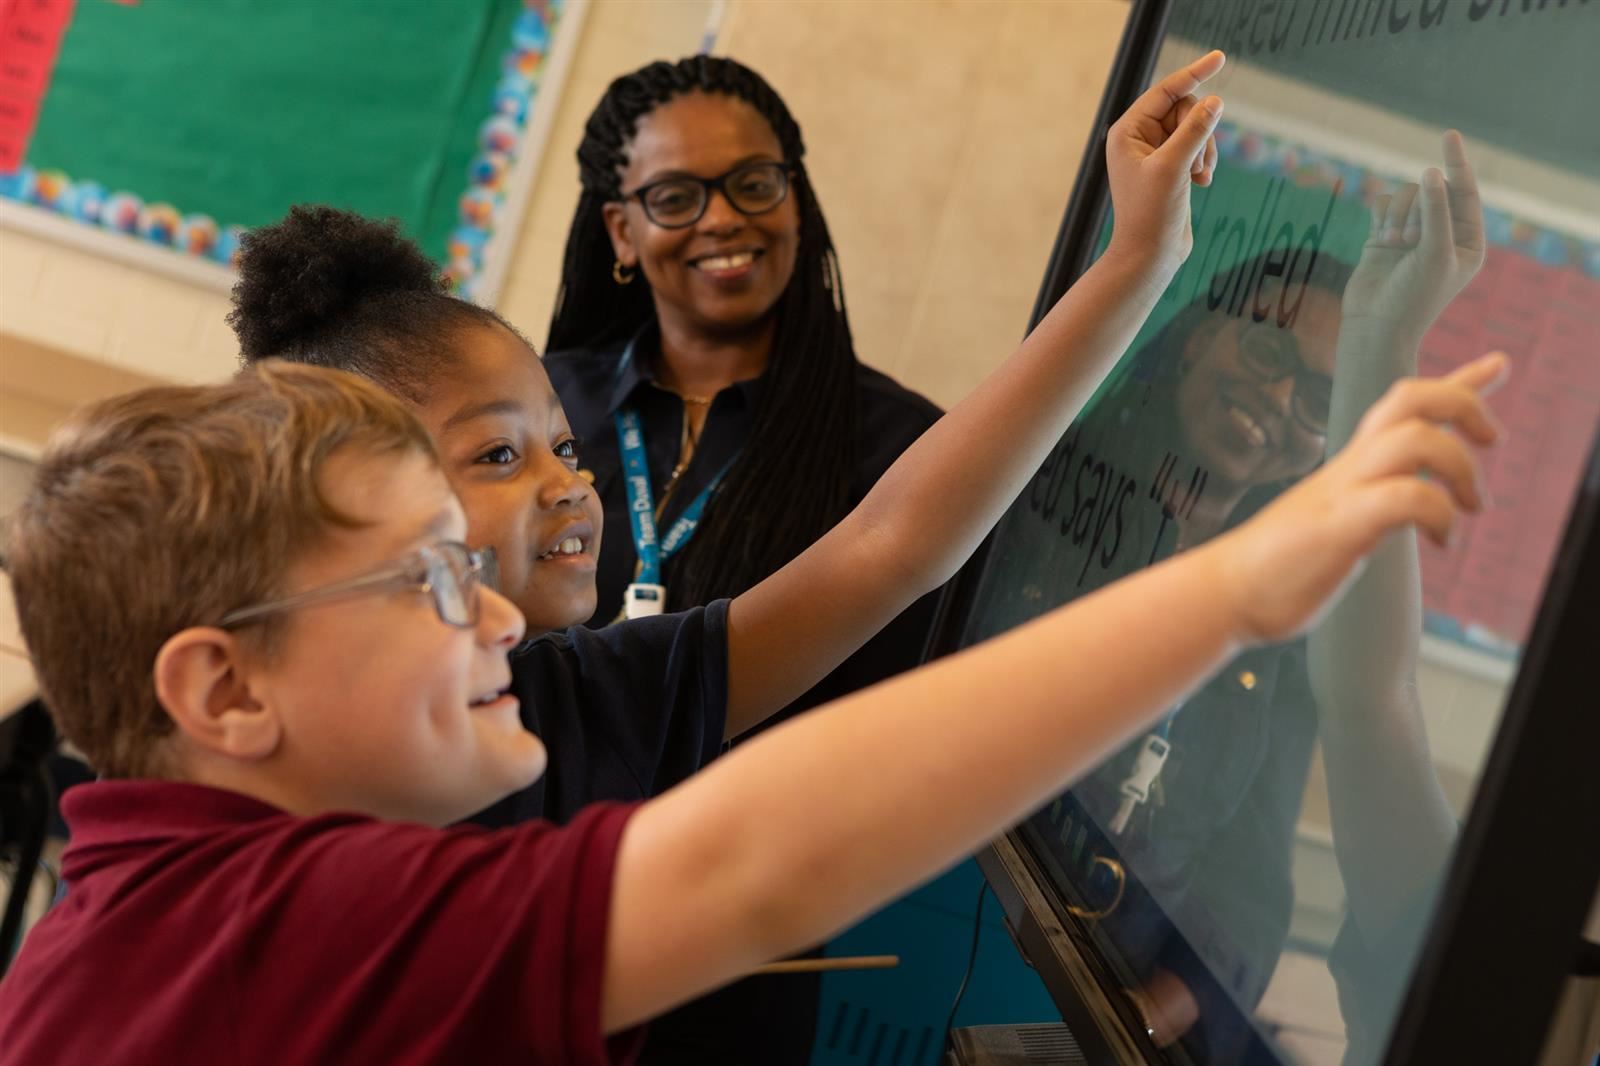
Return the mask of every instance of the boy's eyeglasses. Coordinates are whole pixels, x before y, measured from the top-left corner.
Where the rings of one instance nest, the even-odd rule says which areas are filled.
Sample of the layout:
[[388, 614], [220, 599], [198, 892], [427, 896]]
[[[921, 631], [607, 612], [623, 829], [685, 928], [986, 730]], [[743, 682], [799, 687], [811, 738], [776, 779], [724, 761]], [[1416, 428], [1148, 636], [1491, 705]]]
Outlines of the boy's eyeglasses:
[[622, 194], [624, 199], [637, 197], [649, 219], [657, 225], [669, 229], [685, 228], [700, 221], [708, 206], [711, 192], [718, 189], [735, 209], [748, 216], [759, 215], [775, 208], [786, 199], [789, 183], [789, 168], [783, 163], [764, 162], [743, 165], [714, 178], [705, 179], [692, 177], [668, 178], [642, 186], [630, 193]]
[[1310, 369], [1298, 353], [1297, 347], [1292, 340], [1282, 335], [1282, 331], [1260, 326], [1245, 328], [1239, 340], [1241, 361], [1247, 370], [1266, 383], [1272, 384], [1292, 375], [1295, 380], [1291, 408], [1295, 421], [1310, 434], [1326, 435], [1331, 406], [1332, 380], [1329, 376]]
[[498, 580], [497, 561], [493, 547], [474, 550], [459, 542], [444, 541], [421, 548], [394, 564], [368, 574], [229, 612], [218, 623], [219, 628], [230, 628], [258, 621], [268, 616], [331, 600], [394, 590], [410, 590], [429, 593], [440, 620], [450, 626], [465, 629], [475, 625], [479, 618], [481, 584], [494, 589]]

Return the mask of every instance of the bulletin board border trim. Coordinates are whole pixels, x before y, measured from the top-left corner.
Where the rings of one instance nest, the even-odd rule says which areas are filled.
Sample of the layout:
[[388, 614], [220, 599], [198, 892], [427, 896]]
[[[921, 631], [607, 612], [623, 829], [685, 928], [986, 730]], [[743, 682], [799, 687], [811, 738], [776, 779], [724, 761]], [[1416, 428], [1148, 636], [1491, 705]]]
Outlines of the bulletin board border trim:
[[[510, 117], [501, 111], [501, 105], [523, 103], [523, 114], [516, 120], [517, 134], [509, 155], [509, 171], [502, 186], [495, 188], [491, 153], [485, 143], [485, 153], [469, 163], [468, 186], [461, 199], [462, 225], [454, 231], [448, 245], [444, 276], [455, 294], [490, 307], [499, 302], [533, 189], [588, 10], [589, 0], [549, 0], [548, 7], [554, 18], [544, 21], [550, 35], [546, 48], [533, 49], [519, 43], [519, 28], [514, 25], [511, 44], [501, 59], [502, 71], [511, 71], [534, 54], [540, 62], [537, 78], [524, 78], [526, 88], [502, 81], [495, 91], [494, 105], [480, 139], [485, 141], [495, 120]], [[494, 198], [488, 226], [475, 225], [469, 214], [486, 191]]]
[[[1394, 175], [1419, 173], [1423, 167], [1437, 165], [1437, 161], [1374, 148], [1320, 129], [1314, 138], [1278, 114], [1256, 103], [1231, 103], [1221, 128], [1268, 141], [1264, 154], [1250, 159], [1241, 142], [1224, 134], [1218, 147], [1230, 160], [1249, 169], [1280, 174], [1301, 183], [1330, 186], [1335, 178], [1346, 179], [1342, 198], [1359, 199], [1370, 205], [1375, 194], [1390, 192], [1405, 180]], [[1592, 217], [1535, 200], [1522, 191], [1502, 185], [1491, 178], [1479, 178], [1479, 190], [1484, 203], [1489, 242], [1535, 257], [1555, 267], [1571, 264], [1552, 260], [1539, 242], [1553, 238], [1581, 246], [1586, 259], [1578, 266], [1591, 276], [1600, 277], [1600, 224]], [[1296, 157], [1285, 165], [1285, 152]]]

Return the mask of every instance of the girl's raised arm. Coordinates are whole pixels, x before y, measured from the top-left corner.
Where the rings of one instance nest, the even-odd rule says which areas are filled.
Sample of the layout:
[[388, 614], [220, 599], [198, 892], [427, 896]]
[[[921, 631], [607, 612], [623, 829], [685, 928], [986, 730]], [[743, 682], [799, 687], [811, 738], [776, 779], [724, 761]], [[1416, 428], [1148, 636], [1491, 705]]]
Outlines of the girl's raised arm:
[[1107, 133], [1107, 164], [1115, 214], [1114, 234], [1104, 255], [1062, 298], [1006, 362], [905, 452], [857, 508], [835, 528], [777, 573], [734, 600], [729, 613], [728, 737], [737, 736], [802, 695], [916, 599], [945, 582], [976, 548], [1129, 345], [1191, 247], [1189, 185], [1209, 184], [1216, 154], [1212, 136], [1223, 105], [1219, 97], [1195, 98], [1198, 87], [1223, 67], [1223, 53], [1213, 51], [1151, 87]]

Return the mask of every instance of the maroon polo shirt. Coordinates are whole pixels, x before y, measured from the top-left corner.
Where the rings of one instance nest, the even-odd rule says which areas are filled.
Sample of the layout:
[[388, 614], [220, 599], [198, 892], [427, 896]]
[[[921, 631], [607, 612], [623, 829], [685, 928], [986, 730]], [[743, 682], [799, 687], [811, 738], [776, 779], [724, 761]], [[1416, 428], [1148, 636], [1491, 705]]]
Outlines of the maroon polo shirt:
[[124, 1064], [309, 1063], [366, 1064], [609, 1063], [631, 1061], [637, 1039], [604, 1040], [599, 1026], [602, 968], [616, 850], [632, 807], [605, 803], [587, 808], [563, 828], [536, 821], [496, 832], [470, 827], [441, 830], [347, 814], [300, 818], [243, 795], [190, 784], [113, 780], [77, 787], [62, 798], [73, 839], [63, 861], [66, 895], [35, 928], [0, 988], [0, 1065], [113, 1062]]

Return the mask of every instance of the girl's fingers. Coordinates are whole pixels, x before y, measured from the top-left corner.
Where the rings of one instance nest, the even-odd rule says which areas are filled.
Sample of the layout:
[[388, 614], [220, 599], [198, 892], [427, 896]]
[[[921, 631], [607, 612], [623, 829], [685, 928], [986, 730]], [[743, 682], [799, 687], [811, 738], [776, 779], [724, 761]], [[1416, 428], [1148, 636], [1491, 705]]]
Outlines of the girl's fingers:
[[1190, 95], [1178, 101], [1169, 111], [1163, 120], [1162, 127], [1165, 133], [1169, 136], [1179, 128], [1183, 121], [1199, 102], [1194, 96]]
[[1136, 120], [1160, 123], [1179, 102], [1192, 95], [1201, 84], [1221, 70], [1225, 63], [1225, 58], [1221, 50], [1214, 50], [1156, 82], [1135, 101], [1126, 114]]
[[1406, 218], [1410, 214], [1413, 203], [1418, 191], [1417, 183], [1404, 183], [1395, 192], [1389, 206], [1382, 237], [1385, 243], [1394, 244], [1401, 242]]
[[1202, 186], [1209, 186], [1213, 178], [1217, 156], [1216, 139], [1214, 133], [1207, 138], [1204, 150], [1196, 159], [1191, 169], [1191, 177], [1195, 184]]
[[[1403, 243], [1409, 246], [1416, 246], [1421, 240], [1423, 236], [1423, 222], [1422, 215], [1426, 197], [1426, 191], [1420, 188], [1418, 193], [1413, 199], [1404, 219], [1401, 237]], [[1425, 174], [1423, 184], [1427, 181]]]
[[1381, 238], [1391, 199], [1391, 194], [1381, 194], [1376, 196], [1371, 208], [1371, 227], [1369, 231], [1369, 241], [1376, 241]]
[[1458, 131], [1449, 130], [1443, 136], [1443, 150], [1451, 216], [1453, 221], [1455, 241], [1464, 247], [1483, 249], [1485, 245], [1483, 212], [1475, 175], [1467, 156], [1463, 138]]
[[1220, 117], [1223, 105], [1220, 97], [1210, 95], [1188, 110], [1185, 118], [1163, 145], [1158, 148], [1154, 156], [1176, 166], [1181, 173], [1188, 173], [1202, 155]]
[[1429, 260], [1433, 254], [1443, 254], [1454, 245], [1450, 204], [1443, 174], [1437, 168], [1429, 168], [1422, 174], [1422, 190], [1418, 206], [1413, 208], [1413, 214], [1419, 217], [1417, 236], [1411, 236], [1411, 226], [1408, 222], [1407, 239], [1414, 243], [1419, 239], [1426, 245]]

